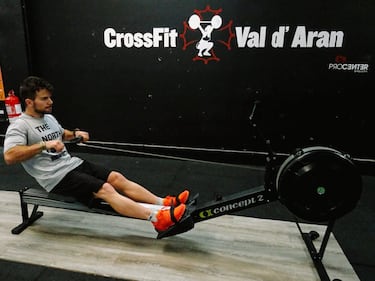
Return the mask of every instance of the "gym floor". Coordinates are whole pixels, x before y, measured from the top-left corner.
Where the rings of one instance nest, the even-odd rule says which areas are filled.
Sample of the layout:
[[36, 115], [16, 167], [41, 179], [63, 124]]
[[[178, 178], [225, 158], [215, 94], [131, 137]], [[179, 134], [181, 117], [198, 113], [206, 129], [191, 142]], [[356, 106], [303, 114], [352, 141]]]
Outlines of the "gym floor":
[[[84, 152], [76, 152], [75, 154], [81, 157], [113, 168], [122, 172], [129, 178], [147, 187], [157, 194], [164, 195], [168, 193], [175, 194], [185, 188], [189, 189], [194, 193], [200, 193], [199, 202], [204, 202], [212, 200], [218, 195], [225, 195], [263, 184], [264, 167], [253, 166], [245, 168], [172, 160], [100, 154]], [[358, 205], [353, 211], [336, 221], [333, 231], [334, 235], [359, 278], [363, 281], [375, 281], [375, 207], [373, 203], [375, 196], [375, 177], [371, 175], [363, 175], [363, 193]], [[35, 265], [27, 264], [4, 260], [0, 260], [0, 279], [4, 281], [33, 280], [37, 281], [50, 280], [78, 280], [82, 281], [117, 280], [112, 278], [67, 271]], [[25, 186], [33, 186], [37, 185], [24, 171], [20, 165], [6, 166], [1, 156], [0, 158], [0, 190], [16, 191]], [[273, 202], [268, 204], [248, 209], [235, 214], [243, 216], [290, 221], [294, 220], [288, 210], [278, 202]]]

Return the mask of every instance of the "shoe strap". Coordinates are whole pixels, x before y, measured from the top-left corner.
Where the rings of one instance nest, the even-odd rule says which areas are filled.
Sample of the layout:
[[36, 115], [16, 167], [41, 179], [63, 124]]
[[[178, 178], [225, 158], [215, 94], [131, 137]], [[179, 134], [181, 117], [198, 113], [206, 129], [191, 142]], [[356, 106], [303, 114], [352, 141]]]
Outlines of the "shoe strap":
[[181, 203], [180, 198], [179, 200], [179, 196], [178, 194], [175, 198], [176, 202], [176, 206], [180, 205]]
[[178, 221], [174, 215], [174, 209], [175, 209], [172, 205], [169, 210], [170, 210], [170, 212], [171, 220], [175, 223], [179, 222]]

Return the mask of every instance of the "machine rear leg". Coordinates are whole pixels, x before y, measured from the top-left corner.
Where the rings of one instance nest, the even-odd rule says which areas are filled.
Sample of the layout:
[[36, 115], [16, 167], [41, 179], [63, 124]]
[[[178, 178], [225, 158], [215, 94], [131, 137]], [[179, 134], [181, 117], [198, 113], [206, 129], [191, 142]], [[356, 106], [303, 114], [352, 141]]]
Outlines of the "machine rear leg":
[[43, 216], [43, 212], [39, 211], [38, 210], [38, 205], [34, 205], [31, 215], [29, 217], [28, 204], [24, 202], [23, 197], [23, 191], [22, 189], [19, 193], [20, 197], [21, 212], [22, 218], [22, 223], [12, 229], [11, 233], [14, 234], [19, 234], [29, 226], [33, 224], [36, 220]]

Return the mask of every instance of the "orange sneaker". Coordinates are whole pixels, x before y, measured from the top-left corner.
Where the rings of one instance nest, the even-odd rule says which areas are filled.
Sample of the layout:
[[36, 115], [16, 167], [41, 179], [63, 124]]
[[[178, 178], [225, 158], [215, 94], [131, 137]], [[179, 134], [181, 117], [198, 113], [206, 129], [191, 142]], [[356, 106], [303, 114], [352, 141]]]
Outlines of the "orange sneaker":
[[179, 221], [180, 221], [184, 214], [186, 207], [184, 204], [180, 204], [178, 207], [163, 208], [157, 212], [156, 216], [157, 220], [156, 222], [152, 222], [155, 228], [158, 232], [161, 232], [166, 230], [173, 225]]
[[181, 204], [185, 204], [187, 201], [189, 197], [189, 191], [187, 190], [185, 190], [176, 197], [174, 196], [168, 196], [164, 198], [163, 203], [164, 206], [172, 206], [176, 207], [180, 205]]

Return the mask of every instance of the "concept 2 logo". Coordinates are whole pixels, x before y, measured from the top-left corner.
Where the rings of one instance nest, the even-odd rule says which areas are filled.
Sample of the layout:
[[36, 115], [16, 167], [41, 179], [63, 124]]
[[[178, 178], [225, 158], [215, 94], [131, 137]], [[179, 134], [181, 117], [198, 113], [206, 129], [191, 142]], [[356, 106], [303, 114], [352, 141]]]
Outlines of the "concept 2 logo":
[[[206, 65], [210, 60], [219, 61], [220, 59], [215, 52], [216, 45], [220, 44], [224, 46], [227, 50], [231, 50], [231, 41], [235, 36], [232, 30], [233, 21], [231, 19], [228, 23], [224, 24], [221, 15], [222, 9], [212, 10], [208, 4], [204, 10], [194, 10], [194, 14], [190, 16], [188, 21], [183, 21], [184, 31], [179, 36], [183, 41], [183, 45], [182, 49], [185, 50], [193, 44], [197, 50], [197, 54], [193, 59], [193, 61], [202, 60]], [[193, 39], [187, 39], [191, 37]]]

